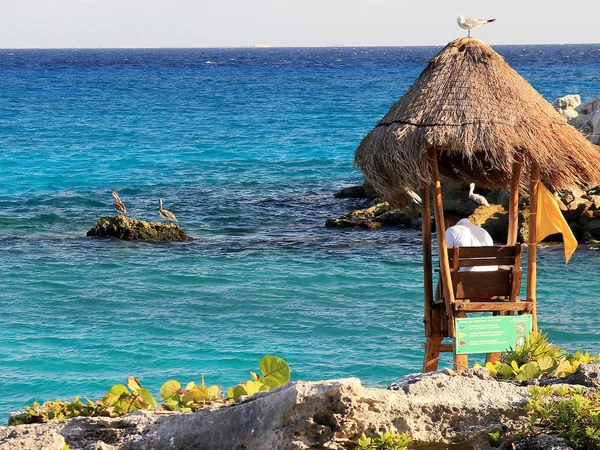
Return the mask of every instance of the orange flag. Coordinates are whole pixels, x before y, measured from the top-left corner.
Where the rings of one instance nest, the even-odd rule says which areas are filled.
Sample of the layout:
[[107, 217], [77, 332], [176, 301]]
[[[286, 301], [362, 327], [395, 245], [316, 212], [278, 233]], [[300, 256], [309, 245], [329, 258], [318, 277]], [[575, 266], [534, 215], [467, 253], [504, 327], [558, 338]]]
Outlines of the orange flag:
[[537, 236], [537, 242], [541, 241], [546, 237], [552, 234], [561, 233], [563, 237], [566, 263], [569, 261], [578, 244], [570, 228], [564, 218], [562, 214], [555, 198], [540, 181], [538, 184], [538, 203], [537, 226], [538, 233]]

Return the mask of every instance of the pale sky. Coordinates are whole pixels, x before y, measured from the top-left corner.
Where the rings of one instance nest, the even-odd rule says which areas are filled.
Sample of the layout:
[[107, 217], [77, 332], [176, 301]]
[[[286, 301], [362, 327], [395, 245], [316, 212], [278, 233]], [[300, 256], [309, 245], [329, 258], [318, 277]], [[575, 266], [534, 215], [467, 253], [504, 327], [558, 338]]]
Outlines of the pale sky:
[[0, 48], [89, 48], [135, 46], [141, 47], [245, 47], [260, 44], [279, 46], [371, 46], [444, 45], [453, 39], [467, 34], [456, 25], [456, 17], [496, 18], [497, 22], [473, 31], [472, 35], [492, 44], [600, 43], [600, 0], [559, 1], [555, 0], [510, 0], [498, 1], [474, 0], [263, 0], [0, 0]]

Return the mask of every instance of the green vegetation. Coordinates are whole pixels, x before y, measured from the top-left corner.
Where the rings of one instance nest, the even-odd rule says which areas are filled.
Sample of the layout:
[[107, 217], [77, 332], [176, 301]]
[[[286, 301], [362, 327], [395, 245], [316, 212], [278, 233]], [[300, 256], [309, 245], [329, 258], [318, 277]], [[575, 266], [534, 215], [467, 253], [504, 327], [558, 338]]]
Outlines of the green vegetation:
[[488, 439], [490, 446], [495, 448], [500, 446], [505, 436], [505, 431], [499, 429], [488, 433]]
[[546, 377], [565, 377], [574, 373], [581, 363], [587, 363], [598, 360], [600, 356], [590, 356], [588, 352], [579, 351], [574, 354], [567, 354], [558, 346], [548, 341], [547, 335], [533, 331], [526, 340], [524, 345], [515, 349], [511, 348], [509, 351], [502, 353], [500, 361], [494, 363], [486, 362], [486, 367], [496, 378], [503, 379], [531, 380]]
[[411, 441], [410, 433], [403, 433], [399, 434], [391, 432], [385, 432], [380, 437], [370, 438], [363, 433], [358, 441], [356, 449], [359, 450], [406, 450], [408, 445]]
[[85, 402], [76, 396], [72, 402], [65, 402], [61, 400], [51, 401], [41, 404], [34, 402], [32, 406], [26, 406], [24, 414], [12, 418], [10, 424], [15, 425], [29, 423], [39, 423], [54, 419], [61, 420], [81, 416], [89, 417], [94, 416], [104, 416], [115, 417], [130, 413], [137, 410], [162, 410], [188, 412], [194, 412], [211, 403], [231, 403], [237, 401], [243, 396], [250, 396], [261, 391], [267, 391], [285, 385], [290, 379], [291, 372], [288, 363], [281, 358], [274, 356], [265, 356], [259, 362], [259, 369], [262, 375], [250, 371], [252, 379], [229, 389], [227, 399], [221, 392], [218, 386], [205, 387], [204, 375], [200, 385], [190, 382], [183, 389], [178, 381], [170, 380], [164, 383], [159, 392], [164, 403], [160, 407], [150, 392], [142, 387], [140, 383], [133, 377], [128, 378], [127, 386], [120, 384], [112, 386], [102, 399], [95, 402], [84, 396]]
[[600, 398], [597, 391], [584, 391], [583, 389], [566, 386], [550, 386], [546, 387], [530, 387], [531, 396], [526, 407], [529, 418], [529, 425], [523, 430], [522, 437], [544, 433], [556, 433], [567, 439], [572, 447], [577, 450], [582, 449], [600, 449]]

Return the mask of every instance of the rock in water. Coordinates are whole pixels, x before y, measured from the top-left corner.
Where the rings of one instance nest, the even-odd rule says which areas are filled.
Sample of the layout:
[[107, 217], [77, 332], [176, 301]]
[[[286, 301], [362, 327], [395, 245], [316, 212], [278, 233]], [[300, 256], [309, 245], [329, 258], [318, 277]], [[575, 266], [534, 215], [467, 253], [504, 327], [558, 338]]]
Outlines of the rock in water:
[[86, 233], [88, 237], [95, 237], [116, 238], [122, 240], [170, 242], [192, 240], [177, 224], [164, 222], [150, 222], [133, 219], [122, 215], [102, 217], [94, 227]]

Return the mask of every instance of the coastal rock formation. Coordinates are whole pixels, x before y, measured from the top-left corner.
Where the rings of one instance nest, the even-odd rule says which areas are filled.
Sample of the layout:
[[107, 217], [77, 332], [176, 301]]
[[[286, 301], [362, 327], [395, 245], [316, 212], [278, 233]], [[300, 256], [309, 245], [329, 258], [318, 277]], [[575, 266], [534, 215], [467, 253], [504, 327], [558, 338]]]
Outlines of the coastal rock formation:
[[[31, 449], [60, 450], [65, 443], [73, 450], [140, 450], [144, 449], [163, 450], [185, 449], [208, 450], [254, 449], [283, 450], [316, 448], [336, 450], [353, 449], [360, 435], [375, 436], [387, 431], [409, 432], [415, 441], [423, 443], [462, 444], [461, 448], [490, 449], [487, 433], [500, 429], [512, 437], [522, 428], [526, 415], [524, 407], [530, 395], [528, 387], [520, 383], [502, 382], [492, 378], [485, 368], [467, 370], [461, 377], [450, 371], [410, 375], [393, 384], [388, 390], [364, 387], [357, 378], [309, 382], [295, 382], [275, 390], [258, 394], [238, 404], [210, 406], [196, 413], [160, 412], [140, 411], [118, 418], [80, 418], [37, 424], [0, 427], [0, 449]], [[598, 374], [598, 367], [589, 367], [573, 381], [587, 386]], [[537, 448], [522, 441], [517, 449]]]
[[165, 242], [184, 241], [192, 239], [176, 224], [164, 222], [150, 222], [133, 219], [122, 215], [102, 217], [94, 227], [87, 232], [87, 237], [93, 237], [116, 238], [122, 240]]
[[588, 137], [589, 140], [596, 144], [600, 144], [600, 98], [593, 99], [582, 104], [579, 95], [567, 95], [556, 100], [553, 105], [557, 111], [563, 115], [569, 122], [572, 125]]
[[420, 228], [420, 212], [417, 208], [411, 207], [407, 207], [399, 209], [391, 209], [387, 202], [380, 202], [364, 209], [356, 210], [339, 218], [328, 218], [325, 225], [329, 228], [345, 228], [356, 227], [372, 229], [373, 228], [378, 228], [384, 225], [389, 226], [402, 226], [410, 228]]

